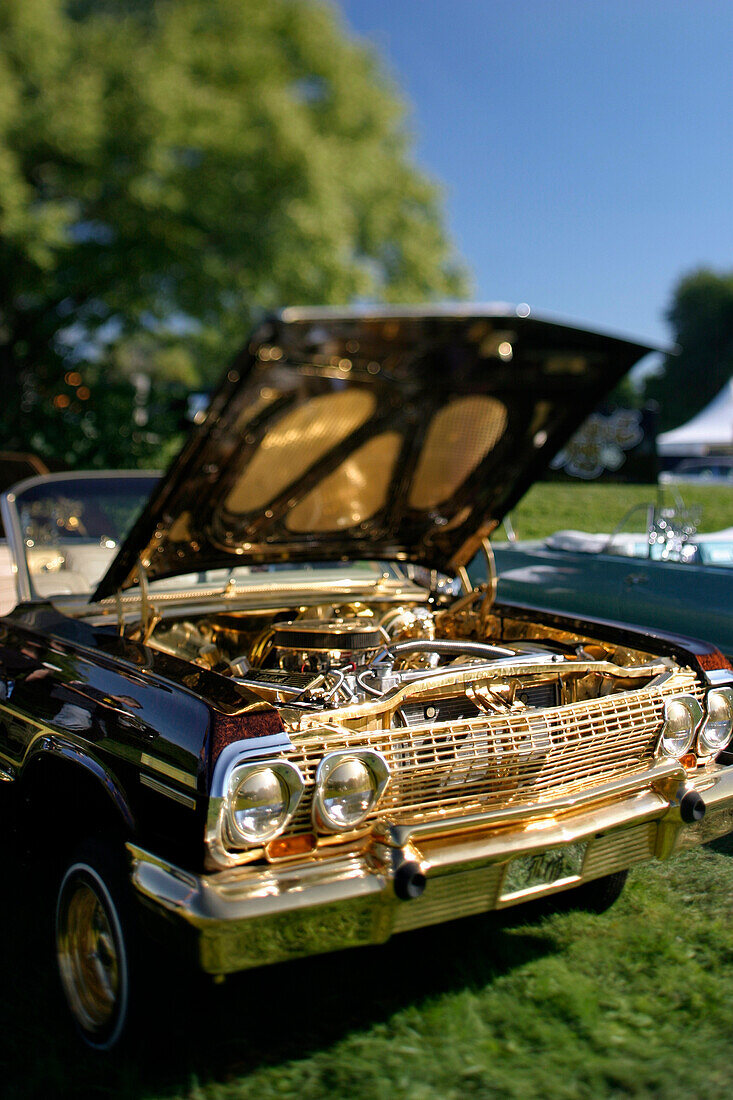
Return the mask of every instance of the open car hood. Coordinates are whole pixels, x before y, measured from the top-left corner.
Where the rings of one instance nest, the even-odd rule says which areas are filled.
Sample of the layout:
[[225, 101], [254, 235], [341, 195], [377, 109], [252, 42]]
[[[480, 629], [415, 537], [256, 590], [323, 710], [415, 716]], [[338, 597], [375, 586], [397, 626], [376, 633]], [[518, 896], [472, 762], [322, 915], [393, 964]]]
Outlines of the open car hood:
[[524, 315], [508, 306], [357, 310], [289, 309], [262, 324], [226, 374], [206, 413], [157, 489], [96, 591], [95, 600], [138, 582], [138, 561], [151, 579], [240, 564], [351, 559], [401, 560], [450, 572], [473, 556], [481, 538], [501, 521], [605, 393], [651, 348], [642, 344]]

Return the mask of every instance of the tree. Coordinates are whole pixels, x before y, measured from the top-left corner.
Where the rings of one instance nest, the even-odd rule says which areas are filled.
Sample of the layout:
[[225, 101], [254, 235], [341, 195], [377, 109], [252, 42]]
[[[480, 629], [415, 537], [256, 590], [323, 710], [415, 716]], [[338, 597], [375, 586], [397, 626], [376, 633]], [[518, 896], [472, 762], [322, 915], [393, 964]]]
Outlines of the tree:
[[733, 273], [721, 274], [705, 269], [700, 269], [684, 277], [676, 286], [667, 318], [672, 327], [674, 342], [679, 346], [679, 354], [666, 356], [661, 374], [647, 380], [645, 397], [658, 401], [660, 407], [660, 429], [666, 430], [684, 423], [709, 403], [733, 374]]
[[[159, 391], [174, 377], [180, 387], [206, 386], [215, 378], [259, 311], [290, 303], [344, 303], [360, 298], [407, 301], [464, 294], [465, 278], [445, 238], [437, 188], [412, 165], [403, 105], [372, 52], [348, 37], [330, 6], [315, 0], [128, 0], [6, 0], [0, 8], [0, 376], [4, 446], [31, 449], [79, 464], [119, 462], [112, 440], [121, 405], [133, 406], [139, 363]], [[147, 461], [160, 433], [137, 431], [116, 447], [131, 464]], [[111, 386], [118, 398], [110, 404], [103, 396]]]

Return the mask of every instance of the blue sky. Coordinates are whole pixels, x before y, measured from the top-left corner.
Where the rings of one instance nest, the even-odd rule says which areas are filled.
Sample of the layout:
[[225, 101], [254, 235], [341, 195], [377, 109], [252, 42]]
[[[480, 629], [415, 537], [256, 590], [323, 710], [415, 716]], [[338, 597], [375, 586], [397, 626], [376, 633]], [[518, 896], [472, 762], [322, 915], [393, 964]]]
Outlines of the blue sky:
[[336, 0], [349, 30], [372, 41], [410, 104], [417, 162], [444, 185], [448, 225], [458, 249], [473, 273], [475, 299], [529, 303], [532, 308], [666, 344], [671, 336], [663, 315], [680, 276], [701, 265], [728, 272], [733, 269], [733, 0]]

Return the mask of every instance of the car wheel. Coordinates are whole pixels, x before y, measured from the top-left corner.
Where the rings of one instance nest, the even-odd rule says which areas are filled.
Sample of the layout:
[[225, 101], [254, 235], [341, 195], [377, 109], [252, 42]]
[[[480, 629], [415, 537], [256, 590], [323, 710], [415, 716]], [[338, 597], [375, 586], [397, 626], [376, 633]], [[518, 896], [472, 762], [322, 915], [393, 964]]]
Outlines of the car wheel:
[[628, 875], [628, 871], [624, 870], [588, 882], [568, 891], [563, 895], [559, 895], [566, 899], [570, 908], [581, 909], [596, 913], [602, 913], [609, 909], [618, 899], [623, 891]]
[[77, 1030], [86, 1044], [98, 1050], [109, 1050], [119, 1041], [127, 1024], [130, 1008], [130, 966], [132, 943], [132, 926], [127, 913], [125, 881], [122, 869], [109, 851], [99, 845], [88, 843], [77, 849], [62, 875], [57, 896], [55, 927], [56, 956], [62, 990]]

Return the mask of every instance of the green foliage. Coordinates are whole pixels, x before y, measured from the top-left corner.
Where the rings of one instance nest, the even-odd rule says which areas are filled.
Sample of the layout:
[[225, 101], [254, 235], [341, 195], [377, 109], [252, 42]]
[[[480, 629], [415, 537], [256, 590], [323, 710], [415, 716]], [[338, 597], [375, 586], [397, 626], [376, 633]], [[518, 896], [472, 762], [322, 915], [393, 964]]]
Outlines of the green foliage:
[[[168, 380], [190, 387], [211, 385], [259, 311], [290, 303], [345, 303], [361, 297], [404, 301], [462, 295], [465, 280], [446, 243], [437, 188], [412, 165], [404, 108], [371, 52], [347, 37], [332, 8], [318, 0], [95, 0], [6, 0], [0, 9], [0, 379], [6, 399], [2, 424], [4, 445], [89, 462], [76, 448], [77, 439], [95, 437], [99, 465], [111, 464], [115, 428], [105, 404], [119, 404], [136, 361], [160, 384]], [[148, 461], [159, 443], [134, 430], [128, 462]], [[79, 371], [92, 397], [82, 399], [62, 381], [68, 371]]]
[[609, 405], [629, 409], [640, 409], [644, 404], [644, 395], [643, 390], [639, 383], [627, 375], [621, 380], [608, 396], [607, 400]]
[[666, 356], [662, 374], [648, 380], [645, 396], [660, 403], [660, 429], [665, 430], [682, 424], [708, 404], [733, 374], [733, 273], [719, 274], [703, 268], [683, 278], [676, 288], [667, 317], [672, 327], [674, 341], [679, 347], [679, 354]]

